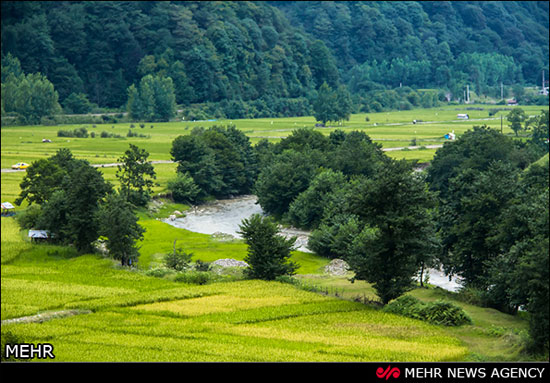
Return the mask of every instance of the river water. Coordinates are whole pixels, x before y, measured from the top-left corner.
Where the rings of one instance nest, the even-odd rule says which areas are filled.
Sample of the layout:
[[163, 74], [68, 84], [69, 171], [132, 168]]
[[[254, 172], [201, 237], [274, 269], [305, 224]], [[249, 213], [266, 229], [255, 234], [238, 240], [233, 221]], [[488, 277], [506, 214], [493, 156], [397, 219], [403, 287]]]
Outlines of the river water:
[[[253, 195], [248, 195], [231, 199], [217, 200], [194, 207], [186, 212], [185, 218], [165, 219], [163, 221], [175, 227], [184, 229], [195, 232], [206, 234], [221, 234], [230, 235], [236, 238], [242, 238], [238, 233], [242, 220], [249, 217], [253, 214], [263, 214], [263, 210], [257, 202], [257, 197]], [[429, 283], [440, 287], [450, 291], [457, 291], [461, 286], [456, 278], [451, 280], [441, 271], [434, 269], [429, 269]], [[286, 237], [297, 236], [296, 249], [305, 252], [311, 252], [307, 247], [308, 231], [281, 227], [279, 232]]]

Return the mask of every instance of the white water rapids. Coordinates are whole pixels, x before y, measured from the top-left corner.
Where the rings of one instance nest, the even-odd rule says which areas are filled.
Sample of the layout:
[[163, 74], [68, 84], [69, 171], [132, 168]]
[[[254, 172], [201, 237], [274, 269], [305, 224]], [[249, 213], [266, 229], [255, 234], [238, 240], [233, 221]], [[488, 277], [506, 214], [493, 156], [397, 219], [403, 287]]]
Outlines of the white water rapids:
[[[243, 219], [257, 213], [262, 214], [263, 212], [261, 206], [257, 203], [257, 197], [253, 195], [249, 195], [230, 199], [218, 200], [194, 207], [190, 210], [186, 212], [186, 216], [182, 218], [170, 219], [164, 219], [163, 221], [175, 227], [184, 229], [195, 232], [211, 235], [221, 233], [228, 234], [237, 238], [241, 238], [238, 233], [240, 225]], [[450, 280], [443, 272], [435, 269], [429, 269], [429, 283], [440, 287], [450, 291], [456, 291], [461, 287], [456, 278]], [[287, 237], [293, 236], [297, 236], [296, 247], [297, 250], [305, 252], [311, 252], [307, 247], [307, 243], [309, 232], [296, 229], [280, 228], [281, 234]]]

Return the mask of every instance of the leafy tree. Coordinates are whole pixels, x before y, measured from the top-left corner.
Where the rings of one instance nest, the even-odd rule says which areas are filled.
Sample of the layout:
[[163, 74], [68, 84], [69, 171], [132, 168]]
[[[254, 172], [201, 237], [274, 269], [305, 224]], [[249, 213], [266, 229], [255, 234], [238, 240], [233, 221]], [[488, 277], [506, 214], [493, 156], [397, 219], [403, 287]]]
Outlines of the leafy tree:
[[311, 60], [309, 67], [310, 69], [317, 88], [321, 87], [325, 83], [331, 87], [336, 87], [338, 80], [338, 73], [337, 68], [333, 60], [331, 53], [323, 42], [318, 39], [311, 44], [310, 50]]
[[258, 176], [255, 186], [255, 193], [258, 197], [258, 202], [266, 212], [280, 217], [287, 212], [292, 201], [301, 193], [307, 189], [319, 165], [319, 161], [316, 157], [313, 151], [301, 153], [293, 150], [286, 150], [275, 158], [274, 162], [263, 169]]
[[510, 127], [518, 137], [518, 132], [523, 128], [522, 125], [527, 119], [527, 115], [526, 115], [524, 110], [520, 108], [514, 108], [507, 116], [508, 121], [511, 123]]
[[61, 109], [58, 102], [58, 94], [55, 90], [53, 84], [43, 75], [39, 73], [33, 73], [25, 75], [21, 70], [18, 59], [10, 55], [4, 59], [2, 64], [6, 64], [8, 68], [2, 70], [2, 104], [4, 112], [16, 112], [19, 116], [20, 122], [31, 124], [39, 124], [42, 117], [52, 115], [59, 112]]
[[339, 121], [339, 115], [337, 109], [337, 100], [336, 96], [333, 91], [325, 81], [320, 87], [318, 91], [318, 96], [313, 106], [315, 119], [325, 124], [329, 121]]
[[84, 114], [91, 112], [92, 106], [86, 95], [83, 93], [71, 93], [63, 102], [64, 107], [68, 113]]
[[542, 111], [540, 115], [534, 118], [532, 129], [533, 131], [531, 137], [528, 141], [529, 144], [536, 149], [540, 156], [545, 153], [549, 153], [549, 111], [548, 110]]
[[20, 205], [26, 199], [30, 206], [34, 203], [41, 204], [47, 201], [59, 186], [63, 178], [66, 174], [66, 170], [59, 167], [55, 162], [50, 159], [40, 159], [35, 161], [28, 167], [25, 175], [20, 185], [21, 191], [19, 196], [15, 201], [16, 205]]
[[350, 93], [345, 87], [341, 85], [337, 88], [335, 93], [336, 111], [339, 121], [349, 120], [350, 115], [353, 110], [353, 104]]
[[444, 205], [440, 206], [439, 224], [445, 252], [442, 256], [442, 261], [447, 272], [461, 275], [464, 279], [467, 286], [482, 288], [488, 287], [488, 264], [500, 254], [500, 244], [488, 239], [494, 235], [500, 221], [502, 212], [508, 205], [516, 193], [518, 172], [509, 164], [501, 162], [493, 162], [485, 171], [470, 169], [465, 169], [457, 176], [450, 180], [449, 195]]
[[257, 161], [248, 137], [234, 127], [222, 127], [214, 126], [206, 130], [202, 128], [193, 129], [190, 135], [177, 137], [173, 142], [171, 152], [173, 159], [178, 162], [177, 172], [189, 174], [201, 191], [201, 197], [212, 195], [218, 197], [225, 197], [233, 195], [245, 194], [251, 191], [257, 174]]
[[122, 266], [135, 264], [139, 255], [138, 249], [136, 245], [136, 241], [141, 240], [145, 231], [143, 227], [138, 224], [138, 218], [133, 211], [134, 205], [127, 201], [123, 195], [115, 192], [106, 196], [105, 201], [97, 211], [97, 219], [99, 223], [99, 227], [98, 234], [106, 238], [105, 243], [110, 255], [113, 259], [120, 260]]
[[491, 162], [496, 161], [501, 161], [511, 163], [518, 167], [520, 166], [514, 155], [518, 153], [513, 140], [503, 135], [496, 130], [485, 126], [474, 126], [473, 130], [469, 130], [455, 141], [446, 143], [443, 148], [437, 151], [431, 164], [427, 171], [428, 175], [428, 181], [432, 190], [439, 192], [440, 197], [444, 203], [448, 202], [447, 194], [450, 179], [454, 178], [462, 171], [466, 169], [484, 170], [488, 168]]
[[175, 115], [176, 107], [174, 88], [172, 79], [169, 77], [146, 75], [141, 80], [138, 87], [132, 85], [127, 89], [128, 96], [127, 107], [130, 117], [135, 120], [158, 121], [167, 121]]
[[365, 225], [359, 235], [353, 240], [347, 260], [355, 274], [354, 279], [365, 280], [372, 284], [381, 300], [385, 304], [401, 295], [411, 287], [412, 279], [428, 256], [436, 254], [437, 242], [433, 214], [435, 203], [434, 195], [428, 191], [423, 177], [414, 173], [406, 162], [391, 160], [385, 167], [373, 177], [357, 184], [355, 193], [350, 193], [352, 200], [350, 204], [351, 209]]
[[189, 173], [196, 185], [200, 188], [201, 192], [200, 196], [204, 196], [218, 194], [222, 187], [222, 179], [216, 163], [214, 153], [198, 135], [192, 133], [191, 135], [179, 136], [172, 142], [171, 154], [174, 161], [178, 162], [177, 173]]
[[548, 187], [549, 183], [548, 162], [542, 164], [534, 163], [521, 175], [519, 184], [513, 200], [501, 213], [493, 236], [488, 239], [500, 247], [500, 254], [489, 263], [487, 297], [487, 304], [505, 312], [514, 313], [521, 307], [530, 313], [530, 341], [529, 348], [537, 352], [548, 350], [548, 260], [549, 227], [548, 210]]
[[336, 258], [343, 259], [347, 258], [351, 251], [351, 246], [353, 242], [363, 230], [364, 225], [361, 221], [358, 216], [348, 213], [344, 213], [333, 215], [328, 215], [325, 211], [325, 216], [331, 217], [329, 219], [325, 217], [320, 224], [317, 229], [313, 230], [308, 239], [308, 248], [320, 256], [332, 259]]
[[167, 254], [164, 258], [164, 262], [165, 266], [171, 269], [178, 271], [183, 271], [188, 267], [190, 262], [193, 255], [192, 253], [188, 253], [184, 251], [180, 248], [176, 248], [176, 241], [175, 239], [172, 252]]
[[50, 231], [53, 239], [59, 242], [74, 245], [78, 251], [83, 252], [92, 251], [92, 242], [98, 238], [99, 225], [96, 215], [101, 199], [112, 190], [111, 185], [105, 181], [98, 169], [91, 167], [87, 161], [74, 159], [69, 150], [63, 149], [47, 160], [56, 165], [65, 172], [57, 187], [53, 188], [47, 199], [41, 201], [41, 213], [36, 222], [37, 228]]
[[368, 135], [363, 132], [355, 131], [342, 135], [342, 139], [336, 140], [337, 131], [330, 133], [334, 143], [332, 150], [327, 153], [329, 161], [329, 165], [332, 169], [340, 171], [346, 175], [362, 175], [369, 176], [374, 174], [383, 162], [384, 156], [380, 145], [373, 142]]
[[116, 176], [120, 181], [120, 193], [130, 202], [137, 206], [144, 206], [149, 202], [150, 198], [151, 189], [154, 184], [154, 179], [156, 179], [156, 173], [152, 164], [147, 161], [149, 154], [145, 149], [141, 149], [130, 143], [130, 147], [118, 161], [122, 163], [118, 166]]
[[319, 131], [315, 130], [312, 128], [299, 128], [292, 131], [290, 135], [282, 139], [279, 143], [275, 144], [274, 151], [278, 154], [282, 153], [285, 150], [292, 150], [300, 152], [305, 152], [315, 150], [325, 152], [329, 150], [329, 141], [326, 136]]
[[342, 187], [346, 180], [342, 173], [327, 169], [318, 174], [311, 182], [308, 188], [297, 196], [290, 205], [288, 213], [288, 217], [291, 223], [298, 227], [306, 229], [316, 228], [319, 224], [323, 216], [323, 207], [327, 205], [335, 190]]
[[171, 191], [172, 197], [175, 202], [186, 203], [193, 203], [197, 200], [197, 196], [200, 194], [200, 190], [198, 186], [194, 183], [193, 178], [187, 173], [183, 174], [178, 172], [175, 178], [168, 181], [167, 185], [167, 189]]
[[104, 180], [102, 174], [98, 169], [91, 167], [87, 161], [81, 160], [75, 160], [74, 166], [69, 170], [68, 175], [63, 181], [62, 186], [65, 199], [64, 204], [66, 211], [66, 226], [63, 228], [69, 242], [75, 245], [78, 250], [82, 252], [87, 252], [92, 250], [91, 243], [95, 241], [98, 237], [99, 224], [95, 218], [95, 214], [99, 207], [100, 201], [106, 194], [112, 190], [111, 185]]
[[244, 239], [248, 246], [247, 255], [244, 260], [250, 265], [246, 270], [247, 275], [251, 278], [257, 279], [274, 280], [276, 277], [284, 275], [292, 275], [298, 267], [297, 264], [289, 260], [296, 238], [287, 239], [279, 235], [277, 225], [270, 217], [263, 217], [259, 214], [255, 214], [241, 222], [239, 233]]

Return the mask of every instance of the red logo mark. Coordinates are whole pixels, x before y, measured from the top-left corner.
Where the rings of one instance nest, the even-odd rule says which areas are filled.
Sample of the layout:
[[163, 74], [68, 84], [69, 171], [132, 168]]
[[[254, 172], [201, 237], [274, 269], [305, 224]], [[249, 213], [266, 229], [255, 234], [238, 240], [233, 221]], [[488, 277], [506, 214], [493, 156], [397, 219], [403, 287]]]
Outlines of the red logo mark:
[[384, 378], [387, 380], [391, 377], [398, 378], [400, 375], [400, 371], [397, 367], [391, 368], [391, 366], [388, 366], [385, 371], [382, 367], [377, 368], [376, 374], [378, 378]]

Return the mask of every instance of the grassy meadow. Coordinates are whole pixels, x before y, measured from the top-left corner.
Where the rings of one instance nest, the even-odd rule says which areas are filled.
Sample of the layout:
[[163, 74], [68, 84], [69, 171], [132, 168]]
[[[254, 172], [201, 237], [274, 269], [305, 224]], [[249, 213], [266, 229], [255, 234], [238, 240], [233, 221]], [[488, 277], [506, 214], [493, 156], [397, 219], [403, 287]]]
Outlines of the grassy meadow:
[[[443, 298], [463, 307], [474, 323], [454, 328], [433, 325], [381, 311], [378, 307], [360, 302], [375, 298], [373, 287], [362, 281], [350, 283], [347, 276], [326, 276], [322, 270], [329, 260], [310, 254], [294, 251], [292, 259], [299, 264], [297, 279], [304, 288], [285, 283], [223, 278], [216, 282], [199, 285], [148, 275], [150, 269], [160, 266], [163, 256], [172, 249], [174, 240], [197, 260], [209, 262], [222, 258], [245, 259], [247, 246], [240, 240], [220, 241], [211, 236], [178, 229], [160, 221], [176, 210], [185, 211], [188, 206], [166, 202], [157, 212], [142, 210], [138, 213], [141, 225], [147, 230], [139, 245], [141, 254], [137, 268], [129, 270], [98, 254], [79, 255], [69, 247], [30, 243], [12, 217], [2, 217], [1, 321], [39, 314], [71, 313], [40, 323], [3, 323], [2, 333], [9, 332], [25, 343], [53, 343], [56, 361], [220, 361], [278, 362], [283, 361], [500, 361], [529, 360], [520, 350], [527, 326], [526, 319], [461, 302], [456, 295], [437, 288], [418, 288], [409, 293], [426, 302]], [[150, 160], [170, 160], [171, 141], [179, 135], [189, 133], [193, 127], [233, 123], [250, 137], [253, 144], [264, 138], [275, 141], [291, 133], [294, 129], [315, 124], [313, 117], [202, 122], [148, 123], [142, 130], [137, 123], [133, 131], [151, 136], [147, 138], [99, 138], [101, 130], [125, 136], [130, 128], [128, 123], [87, 126], [89, 132], [96, 132], [96, 138], [59, 138], [56, 134], [59, 129], [70, 130], [86, 125], [2, 127], [2, 170], [17, 162], [29, 162], [53, 155], [58, 148], [69, 148], [75, 156], [99, 164], [115, 162], [132, 143], [150, 152]], [[485, 124], [500, 128], [500, 115], [496, 113], [495, 120], [477, 121], [488, 117], [489, 106], [475, 105], [483, 111], [465, 110], [463, 106], [385, 113], [355, 115], [340, 128], [346, 130], [362, 130], [386, 148], [406, 146], [416, 137], [418, 145], [442, 144], [444, 134], [453, 131], [459, 136], [473, 126]], [[25, 172], [2, 172], [2, 201], [14, 202]], [[429, 161], [435, 153], [435, 148], [386, 152], [393, 157]], [[155, 193], [164, 191], [167, 180], [175, 175], [176, 164], [155, 164], [158, 185], [154, 189]], [[106, 179], [116, 184], [116, 167], [101, 168]], [[456, 113], [469, 113], [471, 120], [456, 121]], [[539, 114], [541, 107], [522, 107], [531, 115]], [[325, 135], [336, 128], [319, 128]], [[504, 133], [512, 134], [504, 119]], [[434, 123], [412, 124], [413, 119]], [[41, 143], [43, 138], [50, 138], [53, 143]]]

